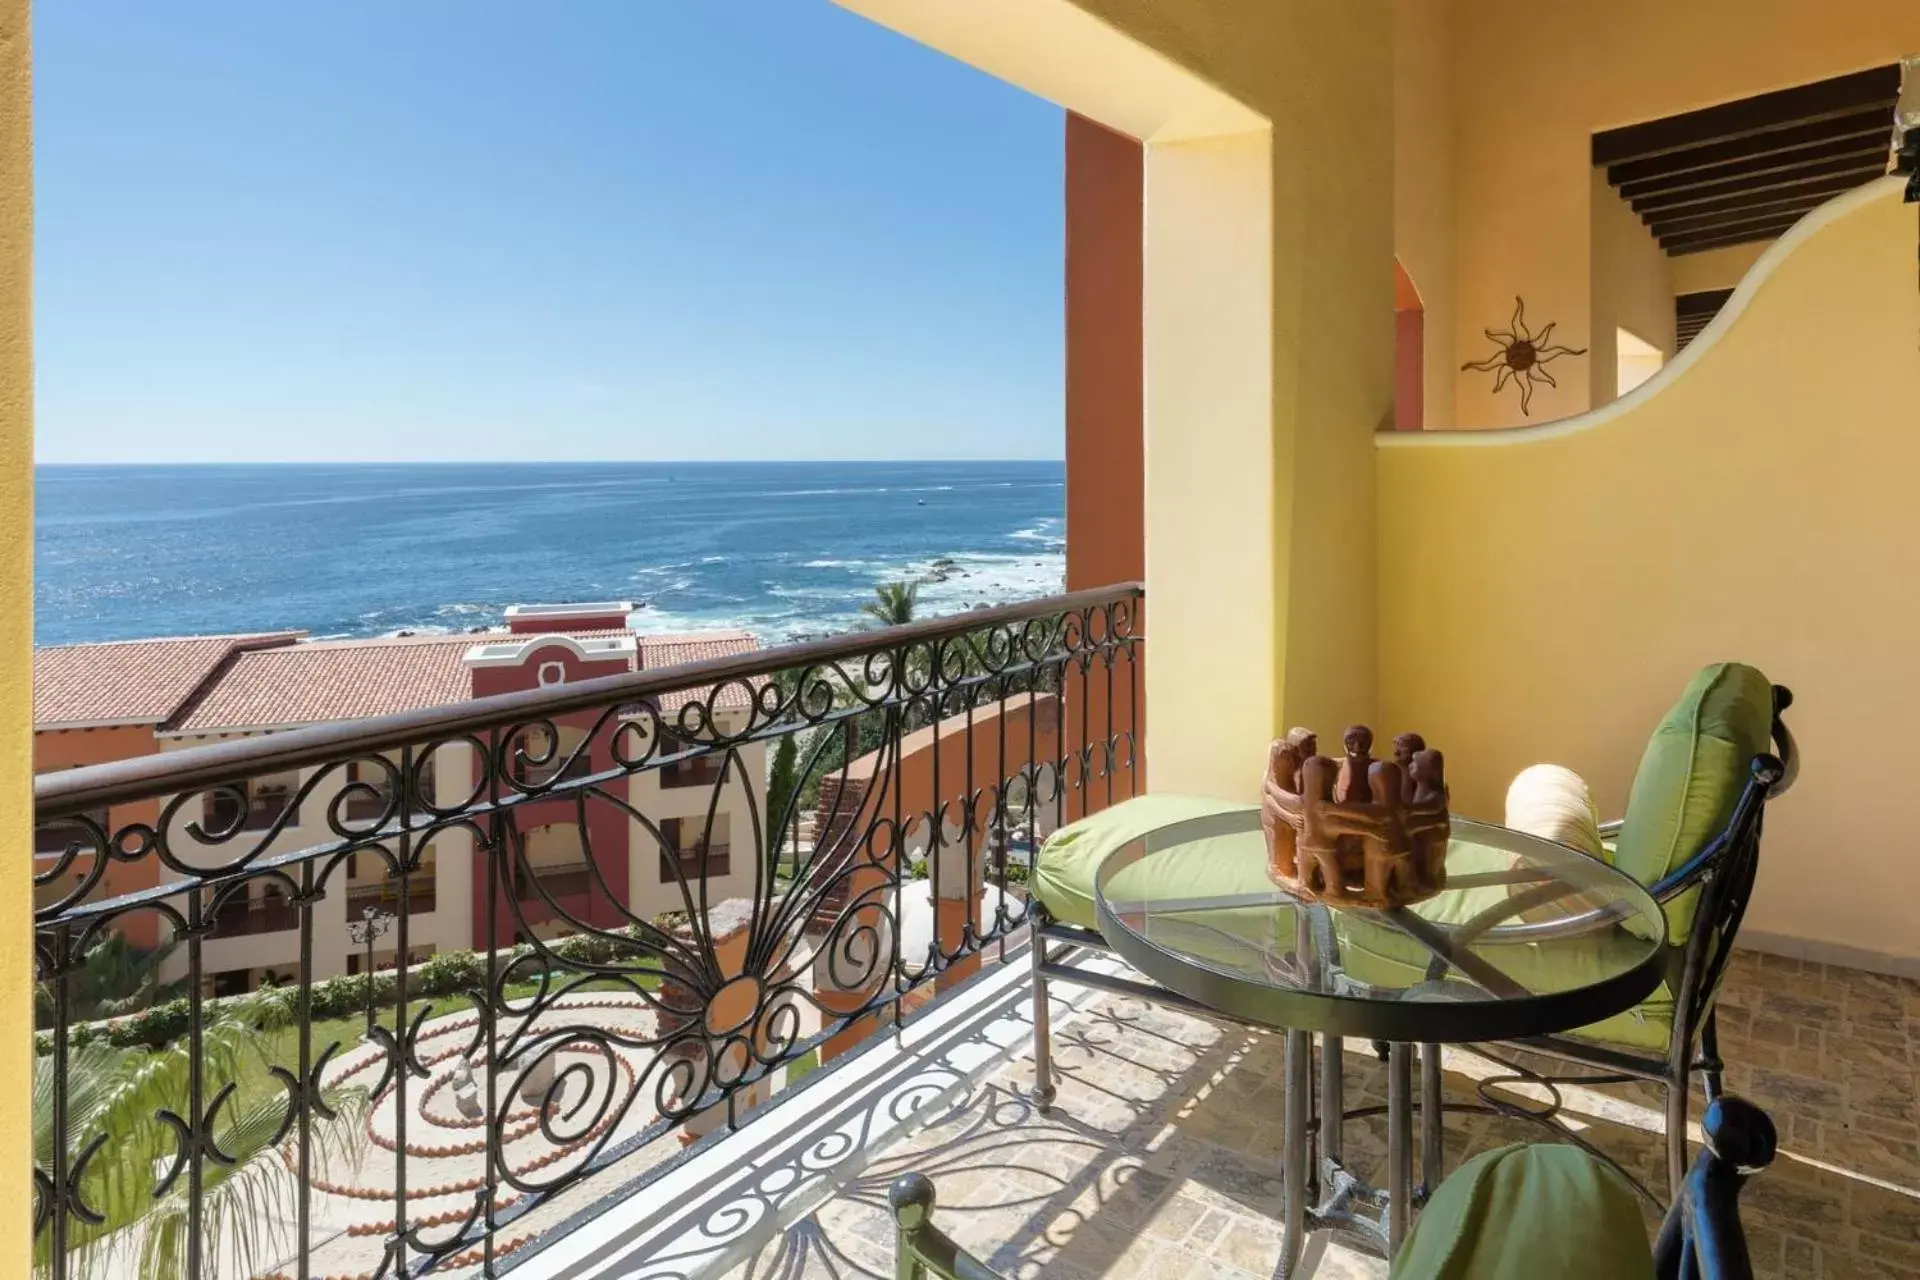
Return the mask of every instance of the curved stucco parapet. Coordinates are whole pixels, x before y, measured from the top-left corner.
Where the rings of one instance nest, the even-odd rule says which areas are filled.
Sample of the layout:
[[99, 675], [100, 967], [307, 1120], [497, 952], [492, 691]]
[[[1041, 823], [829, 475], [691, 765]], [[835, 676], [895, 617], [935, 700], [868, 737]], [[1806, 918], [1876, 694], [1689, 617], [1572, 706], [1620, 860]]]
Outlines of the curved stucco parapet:
[[1593, 430], [1627, 416], [1684, 377], [1741, 324], [1772, 277], [1826, 229], [1878, 204], [1900, 202], [1905, 178], [1892, 176], [1855, 187], [1815, 208], [1769, 246], [1743, 278], [1722, 309], [1683, 351], [1635, 389], [1595, 410], [1541, 424], [1494, 429], [1414, 432], [1380, 432], [1375, 439], [1379, 449], [1428, 449], [1498, 447], [1533, 443]]
[[1758, 263], [1715, 325], [1657, 382], [1586, 418], [1529, 430], [1396, 439], [1375, 452], [1381, 724], [1419, 731], [1446, 752], [1457, 813], [1499, 818], [1506, 786], [1522, 767], [1549, 761], [1586, 776], [1606, 818], [1620, 815], [1648, 735], [1694, 670], [1714, 660], [1747, 661], [1796, 693], [1789, 719], [1804, 754], [1799, 784], [1769, 812], [1758, 888], [1743, 937], [1814, 944], [1823, 959], [1897, 963], [1920, 975], [1920, 931], [1912, 907], [1919, 842], [1911, 834], [1915, 752], [1907, 741], [1920, 713], [1920, 285], [1914, 268], [1920, 209], [1900, 203], [1898, 182], [1878, 182], [1817, 210]]

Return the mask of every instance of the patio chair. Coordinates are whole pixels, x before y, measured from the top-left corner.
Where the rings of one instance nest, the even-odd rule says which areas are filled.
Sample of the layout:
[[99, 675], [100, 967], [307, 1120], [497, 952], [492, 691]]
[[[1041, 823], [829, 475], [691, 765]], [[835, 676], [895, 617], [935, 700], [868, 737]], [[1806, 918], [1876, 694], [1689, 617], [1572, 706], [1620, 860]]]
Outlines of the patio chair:
[[[1554, 1144], [1507, 1146], [1475, 1156], [1440, 1185], [1392, 1264], [1393, 1280], [1505, 1280], [1550, 1275], [1565, 1280], [1680, 1280], [1752, 1280], [1753, 1270], [1737, 1203], [1745, 1179], [1771, 1163], [1777, 1143], [1774, 1128], [1766, 1113], [1739, 1098], [1724, 1095], [1708, 1106], [1703, 1121], [1706, 1143], [1667, 1212], [1651, 1249], [1635, 1194], [1609, 1166], [1578, 1147]], [[909, 1173], [893, 1183], [888, 1195], [896, 1226], [896, 1276], [901, 1280], [999, 1280], [998, 1275], [931, 1222], [936, 1190], [924, 1175]]]
[[[1600, 827], [1609, 861], [1641, 878], [1667, 917], [1666, 977], [1653, 996], [1630, 1012], [1566, 1035], [1517, 1042], [1516, 1046], [1583, 1068], [1576, 1075], [1517, 1069], [1522, 1078], [1547, 1085], [1655, 1082], [1664, 1088], [1669, 1195], [1675, 1195], [1686, 1172], [1690, 1082], [1698, 1072], [1709, 1104], [1722, 1093], [1724, 1064], [1719, 1055], [1715, 1002], [1756, 878], [1765, 804], [1788, 790], [1798, 772], [1797, 750], [1782, 715], [1792, 702], [1790, 690], [1739, 664], [1717, 664], [1699, 672], [1649, 742], [1630, 792], [1626, 817]], [[1481, 1096], [1492, 1103], [1491, 1081], [1482, 1081]], [[1528, 1115], [1529, 1109], [1508, 1104], [1497, 1109]], [[1766, 752], [1769, 736], [1778, 755]], [[1561, 927], [1580, 928], [1577, 918]]]
[[[1710, 1101], [1721, 1093], [1723, 1065], [1718, 1055], [1714, 1000], [1754, 883], [1765, 802], [1788, 789], [1797, 771], [1797, 752], [1782, 718], [1792, 694], [1747, 665], [1723, 663], [1701, 669], [1650, 739], [1630, 793], [1628, 817], [1601, 827], [1609, 859], [1641, 880], [1666, 913], [1669, 928], [1665, 982], [1642, 1006], [1569, 1035], [1526, 1041], [1517, 1046], [1581, 1066], [1580, 1074], [1560, 1076], [1515, 1066], [1512, 1078], [1541, 1084], [1655, 1082], [1666, 1088], [1669, 1190], [1678, 1187], [1685, 1171], [1689, 1080], [1700, 1071]], [[1042, 848], [1029, 882], [1036, 1105], [1044, 1110], [1053, 1101], [1048, 983], [1063, 980], [1220, 1016], [1157, 986], [1069, 962], [1074, 948], [1110, 951], [1096, 929], [1092, 895], [1093, 877], [1106, 856], [1143, 833], [1180, 821], [1243, 811], [1250, 807], [1207, 798], [1149, 793], [1057, 830]], [[1439, 1050], [1422, 1045], [1422, 1110], [1440, 1107]], [[1550, 1122], [1553, 1116], [1497, 1097], [1497, 1080], [1481, 1082], [1486, 1105], [1506, 1114]], [[1437, 1153], [1423, 1153], [1422, 1189], [1432, 1191], [1441, 1173]], [[1387, 967], [1421, 964], [1425, 959], [1379, 953], [1366, 962]], [[1572, 917], [1558, 927], [1569, 930], [1611, 927], [1612, 920]], [[1258, 892], [1272, 887], [1262, 878], [1259, 883], [1217, 885], [1221, 894]], [[1445, 966], [1435, 959], [1425, 977], [1442, 978]], [[1499, 886], [1465, 892], [1504, 894]]]
[[1659, 1280], [1751, 1280], [1754, 1273], [1737, 1203], [1743, 1182], [1770, 1163], [1777, 1147], [1775, 1129], [1766, 1113], [1742, 1099], [1724, 1095], [1709, 1105], [1702, 1119], [1706, 1142], [1666, 1213], [1650, 1250], [1635, 1193], [1609, 1165], [1576, 1146], [1556, 1144], [1508, 1146], [1477, 1155], [1444, 1181], [1414, 1225], [1391, 1269], [1392, 1280], [1492, 1280], [1503, 1277], [1555, 1276], [1570, 1280], [1620, 1280], [1649, 1275]]

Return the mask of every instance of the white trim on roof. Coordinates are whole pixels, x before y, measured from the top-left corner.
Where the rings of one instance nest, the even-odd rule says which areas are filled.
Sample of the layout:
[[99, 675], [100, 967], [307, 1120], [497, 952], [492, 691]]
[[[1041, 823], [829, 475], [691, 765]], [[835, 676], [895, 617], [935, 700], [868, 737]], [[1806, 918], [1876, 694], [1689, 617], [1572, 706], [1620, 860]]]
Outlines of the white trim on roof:
[[189, 634], [93, 641], [78, 641], [61, 644], [35, 646], [35, 653], [56, 652], [68, 652], [84, 649], [101, 649], [147, 645], [228, 642], [239, 644], [269, 640], [291, 641], [306, 637], [309, 632], [295, 629], [278, 631], [238, 633]]
[[261, 735], [301, 728], [313, 725], [368, 718], [377, 712], [359, 715], [330, 717], [320, 719], [291, 721], [266, 725], [230, 726], [206, 726], [201, 728], [156, 730], [155, 739], [173, 741], [192, 739]]
[[580, 661], [602, 662], [617, 658], [633, 658], [639, 651], [633, 636], [607, 637], [582, 640], [559, 634], [539, 634], [516, 640], [494, 641], [473, 646], [462, 659], [469, 667], [509, 667], [523, 665], [529, 656], [537, 650], [554, 647], [564, 648]]
[[546, 619], [575, 617], [597, 618], [616, 614], [629, 614], [635, 611], [635, 604], [630, 601], [601, 601], [583, 603], [514, 605], [507, 608], [504, 615], [509, 621], [519, 618], [535, 618]]
[[130, 727], [156, 726], [168, 719], [165, 714], [130, 718], [75, 721], [36, 721], [33, 726], [34, 733], [78, 731]]

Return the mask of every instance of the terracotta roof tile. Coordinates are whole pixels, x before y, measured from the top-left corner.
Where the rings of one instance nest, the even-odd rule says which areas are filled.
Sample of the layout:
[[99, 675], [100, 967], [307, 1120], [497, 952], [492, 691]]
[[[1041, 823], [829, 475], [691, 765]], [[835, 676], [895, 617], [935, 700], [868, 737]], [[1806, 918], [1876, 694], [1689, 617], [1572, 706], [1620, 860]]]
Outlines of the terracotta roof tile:
[[[641, 669], [651, 669], [713, 659], [756, 651], [760, 647], [758, 639], [748, 631], [714, 631], [639, 636]], [[696, 700], [710, 696], [710, 687], [696, 687], [688, 690], [667, 694], [659, 699], [661, 711], [671, 713]], [[716, 702], [719, 707], [740, 708], [748, 705], [750, 699], [745, 689], [736, 684], [722, 688]]]
[[36, 728], [113, 723], [159, 723], [174, 715], [233, 652], [255, 646], [288, 645], [299, 637], [297, 631], [165, 638], [38, 648], [34, 656], [34, 721]]
[[483, 636], [459, 635], [318, 642], [240, 655], [217, 683], [171, 727], [190, 733], [294, 725], [372, 716], [443, 705], [471, 698], [470, 672], [463, 662], [464, 653]]
[[[507, 639], [531, 639], [501, 630], [466, 634], [307, 642], [281, 649], [241, 654], [211, 688], [172, 727], [189, 734], [281, 726], [381, 715], [465, 701], [471, 697], [471, 675], [463, 660], [471, 646]], [[704, 632], [661, 636], [638, 636], [642, 667], [651, 668], [756, 650], [759, 642], [747, 632]], [[674, 710], [705, 690], [695, 690], [663, 698], [664, 709]], [[722, 692], [721, 705], [746, 706], [745, 692], [736, 688]], [[625, 630], [567, 633], [577, 639], [632, 635]]]

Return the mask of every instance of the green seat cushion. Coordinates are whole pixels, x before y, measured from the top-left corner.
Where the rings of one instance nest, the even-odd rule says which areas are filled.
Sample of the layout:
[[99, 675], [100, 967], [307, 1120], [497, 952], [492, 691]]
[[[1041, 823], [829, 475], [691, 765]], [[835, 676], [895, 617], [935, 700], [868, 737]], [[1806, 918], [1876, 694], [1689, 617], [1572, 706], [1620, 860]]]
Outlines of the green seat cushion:
[[[1095, 876], [1108, 855], [1153, 830], [1188, 819], [1248, 810], [1254, 806], [1209, 797], [1150, 793], [1127, 800], [1058, 829], [1043, 844], [1030, 875], [1029, 890], [1056, 921], [1096, 931], [1094, 900]], [[1261, 866], [1262, 887], [1271, 889]]]
[[1586, 1280], [1638, 1280], [1655, 1275], [1645, 1222], [1633, 1190], [1617, 1173], [1576, 1147], [1563, 1144], [1511, 1145], [1469, 1159], [1441, 1184], [1406, 1238], [1390, 1270], [1394, 1280]]
[[[1701, 669], [1651, 736], [1633, 780], [1613, 864], [1649, 887], [1693, 858], [1727, 825], [1749, 777], [1751, 758], [1769, 749], [1772, 718], [1772, 687], [1759, 670], [1739, 663], [1717, 663]], [[1665, 904], [1670, 942], [1677, 945], [1688, 939], [1699, 896], [1695, 889]]]
[[[1561, 940], [1547, 946], [1527, 942], [1477, 947], [1477, 953], [1529, 991], [1544, 993], [1586, 987], [1630, 967], [1645, 956], [1646, 945], [1613, 929], [1578, 940]], [[1355, 979], [1388, 988], [1406, 988], [1426, 980], [1432, 955], [1424, 946], [1401, 931], [1360, 914], [1339, 911], [1335, 916], [1343, 967]], [[1568, 1034], [1582, 1038], [1650, 1050], [1665, 1050], [1673, 1021], [1673, 998], [1664, 984], [1637, 1007]], [[1508, 886], [1496, 884], [1446, 890], [1410, 908], [1414, 913], [1433, 922], [1451, 925], [1463, 924], [1509, 896]], [[1457, 837], [1450, 842], [1447, 868], [1454, 873], [1492, 872], [1507, 869], [1511, 855], [1505, 850]], [[1455, 971], [1446, 970], [1448, 980], [1464, 981]]]

